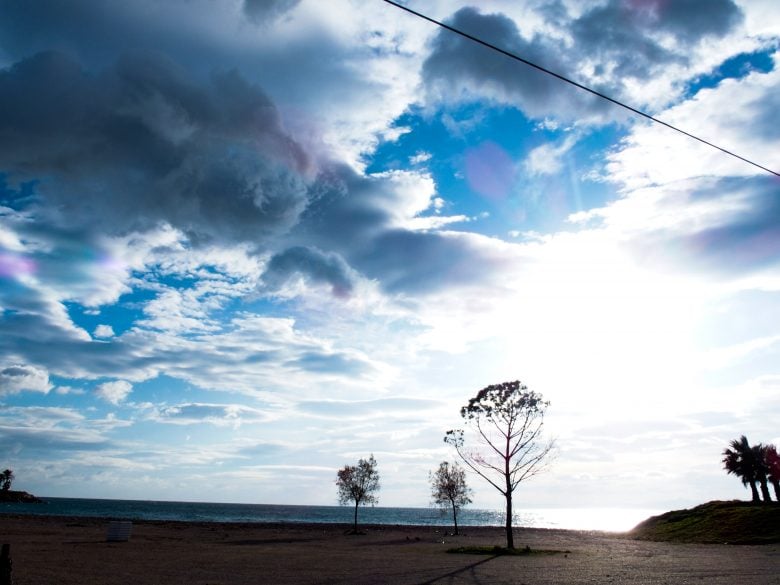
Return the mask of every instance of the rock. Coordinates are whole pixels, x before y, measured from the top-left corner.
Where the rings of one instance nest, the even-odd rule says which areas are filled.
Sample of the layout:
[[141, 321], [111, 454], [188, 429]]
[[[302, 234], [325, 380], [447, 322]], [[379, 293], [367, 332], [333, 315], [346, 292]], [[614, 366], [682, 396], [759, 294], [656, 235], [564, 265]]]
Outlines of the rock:
[[0, 502], [13, 503], [42, 503], [44, 501], [25, 491], [7, 490], [2, 490], [0, 493]]

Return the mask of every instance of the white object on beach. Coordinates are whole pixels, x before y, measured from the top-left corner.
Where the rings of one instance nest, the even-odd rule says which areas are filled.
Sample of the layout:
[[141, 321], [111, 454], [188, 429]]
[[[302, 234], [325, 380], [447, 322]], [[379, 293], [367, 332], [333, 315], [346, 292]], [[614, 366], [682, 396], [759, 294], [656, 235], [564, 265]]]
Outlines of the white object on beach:
[[130, 538], [132, 527], [132, 521], [111, 521], [108, 528], [107, 537], [107, 542], [127, 542]]

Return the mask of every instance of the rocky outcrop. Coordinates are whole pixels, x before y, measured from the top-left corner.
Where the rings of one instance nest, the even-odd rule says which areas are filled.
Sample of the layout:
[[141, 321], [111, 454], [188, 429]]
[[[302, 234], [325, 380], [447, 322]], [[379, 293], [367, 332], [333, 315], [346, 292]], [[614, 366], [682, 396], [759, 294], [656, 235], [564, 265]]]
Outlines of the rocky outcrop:
[[5, 490], [0, 490], [0, 502], [15, 503], [41, 503], [44, 501], [25, 491]]

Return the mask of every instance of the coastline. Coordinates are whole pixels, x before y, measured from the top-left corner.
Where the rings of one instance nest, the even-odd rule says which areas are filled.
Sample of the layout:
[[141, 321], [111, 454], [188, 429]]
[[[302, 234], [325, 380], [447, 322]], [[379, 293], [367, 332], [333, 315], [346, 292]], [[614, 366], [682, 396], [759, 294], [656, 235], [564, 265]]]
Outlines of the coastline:
[[[352, 522], [352, 511], [347, 507], [335, 505], [291, 505], [275, 504], [99, 499], [44, 497], [44, 506], [32, 507], [20, 504], [0, 505], [0, 514], [7, 513], [104, 517], [146, 520], [198, 520], [222, 522], [291, 522], [346, 523]], [[581, 530], [628, 531], [646, 519], [664, 511], [639, 508], [526, 508], [515, 511], [515, 526]], [[451, 522], [451, 511], [432, 506], [422, 507], [405, 507], [377, 506], [361, 508], [360, 521], [369, 524], [437, 526]], [[504, 510], [469, 507], [460, 510], [458, 521], [461, 526], [504, 526]]]
[[347, 536], [351, 524], [279, 523], [233, 523], [134, 520], [129, 542], [106, 542], [108, 518], [8, 514], [0, 516], [3, 543], [10, 543], [14, 582], [18, 585], [56, 582], [61, 584], [184, 583], [199, 585], [266, 583], [286, 584], [329, 583], [397, 583], [401, 584], [476, 583], [517, 583], [520, 573], [524, 582], [569, 584], [590, 582], [650, 584], [704, 579], [706, 583], [756, 585], [771, 582], [780, 571], [780, 545], [747, 546], [675, 544], [629, 540], [625, 534], [557, 529], [521, 528], [515, 530], [516, 545], [537, 550], [563, 551], [558, 554], [505, 557], [447, 554], [447, 549], [464, 546], [502, 545], [504, 536], [502, 527], [464, 527], [460, 536], [449, 536], [451, 526], [361, 525], [364, 535]]

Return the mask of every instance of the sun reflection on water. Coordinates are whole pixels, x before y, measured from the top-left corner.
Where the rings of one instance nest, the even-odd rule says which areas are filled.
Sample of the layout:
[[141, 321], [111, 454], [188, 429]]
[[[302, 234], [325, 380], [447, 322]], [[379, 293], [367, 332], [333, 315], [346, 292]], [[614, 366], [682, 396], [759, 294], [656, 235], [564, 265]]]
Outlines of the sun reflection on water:
[[652, 509], [618, 508], [578, 508], [562, 509], [531, 509], [522, 511], [515, 514], [515, 525], [519, 527], [552, 528], [562, 528], [574, 530], [594, 530], [616, 532], [622, 532], [630, 530], [645, 519], [661, 513], [661, 511]]

